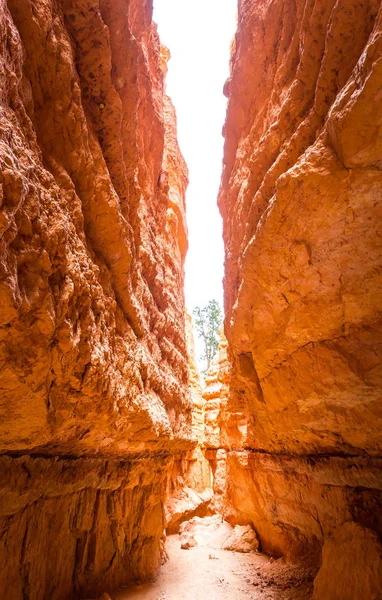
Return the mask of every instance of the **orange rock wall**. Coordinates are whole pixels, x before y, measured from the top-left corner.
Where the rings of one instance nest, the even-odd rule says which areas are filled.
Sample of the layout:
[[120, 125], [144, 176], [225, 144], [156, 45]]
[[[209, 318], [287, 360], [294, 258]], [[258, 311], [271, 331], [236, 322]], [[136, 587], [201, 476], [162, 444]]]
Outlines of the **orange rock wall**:
[[102, 591], [140, 577], [153, 576], [159, 563], [159, 546], [162, 533], [165, 474], [171, 455], [190, 448], [191, 414], [184, 318], [183, 263], [187, 246], [184, 199], [188, 173], [177, 144], [174, 111], [163, 87], [168, 51], [161, 49], [149, 0], [0, 0], [0, 207], [0, 388], [0, 418], [1, 486], [0, 587], [11, 599], [51, 600]]
[[[380, 242], [382, 168], [382, 58], [381, 5], [379, 0], [324, 0], [320, 3], [307, 0], [239, 0], [238, 27], [231, 56], [231, 75], [224, 88], [229, 99], [225, 133], [225, 153], [219, 203], [224, 223], [225, 257], [225, 329], [231, 368], [229, 410], [232, 414], [243, 411], [247, 421], [247, 438], [239, 449], [236, 438], [219, 440], [228, 453], [227, 468], [232, 485], [227, 506], [233, 520], [254, 522], [264, 548], [279, 553], [299, 555], [320, 549], [345, 522], [356, 520], [360, 527], [381, 533], [379, 519], [381, 504], [381, 383]], [[335, 597], [317, 593], [320, 600]], [[323, 570], [336, 568], [334, 561]]]
[[[229, 402], [230, 392], [229, 363], [227, 353], [227, 340], [221, 330], [218, 350], [212, 362], [206, 376], [203, 397], [205, 401], [204, 410], [205, 440], [205, 455], [211, 466], [213, 496], [210, 506], [213, 511], [226, 516], [229, 504], [228, 488], [230, 483], [227, 474], [227, 450], [233, 442], [236, 433], [233, 428], [227, 431], [228, 422], [232, 420], [233, 415]], [[242, 447], [243, 438], [241, 438], [235, 442]], [[244, 415], [243, 424], [246, 429], [246, 419]]]
[[137, 579], [149, 579], [155, 576], [161, 557], [161, 540], [165, 525], [163, 511], [163, 492], [168, 459], [159, 457], [118, 460], [107, 460], [103, 458], [19, 457], [2, 456], [0, 460], [0, 526], [1, 532], [0, 551], [2, 566], [0, 581], [2, 599], [19, 600], [27, 597], [35, 599], [65, 599], [94, 597], [106, 590], [112, 590], [126, 585]]
[[168, 471], [167, 484], [167, 499], [165, 507], [166, 525], [167, 534], [178, 533], [181, 522], [188, 520], [195, 516], [204, 516], [209, 513], [209, 507], [213, 494], [211, 484], [211, 471], [210, 464], [204, 454], [205, 438], [205, 400], [202, 394], [202, 388], [195, 355], [194, 339], [191, 316], [186, 313], [186, 335], [188, 350], [188, 359], [190, 378], [190, 388], [192, 404], [192, 433], [194, 441], [194, 447], [187, 452], [180, 455], [174, 455], [171, 466]]

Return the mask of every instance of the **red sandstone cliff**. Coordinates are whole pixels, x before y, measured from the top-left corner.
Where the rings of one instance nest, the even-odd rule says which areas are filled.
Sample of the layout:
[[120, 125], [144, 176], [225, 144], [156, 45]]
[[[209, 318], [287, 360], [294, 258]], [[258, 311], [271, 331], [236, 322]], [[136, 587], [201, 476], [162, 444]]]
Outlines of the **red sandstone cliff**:
[[0, 261], [0, 451], [0, 557], [2, 568], [0, 587], [3, 596], [11, 599], [53, 600], [110, 589], [139, 577], [153, 576], [159, 563], [159, 544], [164, 525], [163, 504], [166, 468], [171, 454], [190, 447], [191, 422], [183, 295], [183, 263], [187, 246], [184, 204], [187, 170], [176, 143], [174, 111], [164, 89], [165, 50], [161, 53], [150, 0], [39, 0], [0, 0], [1, 54], [0, 96], [1, 232]]
[[[382, 180], [382, 57], [381, 6], [379, 0], [325, 0], [318, 2], [307, 0], [239, 0], [238, 30], [231, 59], [231, 76], [225, 87], [229, 100], [225, 132], [225, 158], [219, 202], [224, 223], [226, 334], [231, 365], [230, 412], [245, 412], [248, 429], [245, 449], [226, 440], [228, 477], [233, 481], [229, 501], [234, 509], [232, 519], [254, 522], [264, 549], [297, 557], [314, 551], [324, 561], [315, 585], [316, 600], [337, 600], [382, 597], [378, 572], [380, 566], [379, 523], [381, 504], [381, 352], [380, 215]], [[342, 548], [334, 560], [334, 547]]]

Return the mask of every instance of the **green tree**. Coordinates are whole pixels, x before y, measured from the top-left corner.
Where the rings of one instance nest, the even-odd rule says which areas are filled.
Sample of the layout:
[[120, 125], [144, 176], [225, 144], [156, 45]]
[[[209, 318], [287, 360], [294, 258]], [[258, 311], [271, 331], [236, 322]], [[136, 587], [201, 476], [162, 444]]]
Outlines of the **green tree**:
[[218, 334], [222, 321], [222, 316], [219, 304], [216, 300], [210, 300], [206, 306], [202, 308], [198, 306], [193, 310], [194, 322], [198, 337], [202, 340], [204, 347], [204, 351], [201, 360], [205, 362], [206, 367], [202, 372], [204, 378], [210, 366], [212, 360], [218, 348], [219, 340]]

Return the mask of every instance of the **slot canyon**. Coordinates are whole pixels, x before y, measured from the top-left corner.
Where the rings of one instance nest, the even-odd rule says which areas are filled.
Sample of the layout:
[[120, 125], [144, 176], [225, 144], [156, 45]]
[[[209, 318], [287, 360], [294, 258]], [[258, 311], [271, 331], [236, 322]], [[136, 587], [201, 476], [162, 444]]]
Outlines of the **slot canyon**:
[[[0, 0], [0, 337], [0, 600], [83, 600], [92, 598], [312, 600], [382, 600], [381, 306], [382, 74], [382, 6], [380, 0], [238, 0], [237, 30], [231, 44], [230, 77], [221, 85], [227, 100], [223, 162], [218, 204], [223, 221], [225, 317], [219, 348], [202, 387], [196, 364], [191, 320], [184, 304], [184, 263], [188, 246], [185, 199], [189, 171], [178, 146], [175, 110], [164, 86], [170, 52], [160, 43], [151, 0]], [[189, 573], [189, 581], [170, 586], [178, 566]]]

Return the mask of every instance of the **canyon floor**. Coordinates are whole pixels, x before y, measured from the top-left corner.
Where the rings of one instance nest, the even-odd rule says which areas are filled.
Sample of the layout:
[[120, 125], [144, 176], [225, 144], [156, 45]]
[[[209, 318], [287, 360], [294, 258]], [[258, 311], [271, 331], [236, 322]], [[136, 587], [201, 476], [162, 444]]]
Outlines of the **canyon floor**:
[[283, 559], [273, 560], [268, 555], [257, 553], [247, 554], [197, 547], [186, 550], [180, 548], [179, 536], [174, 535], [167, 538], [166, 547], [170, 559], [162, 566], [158, 579], [154, 582], [136, 586], [116, 593], [111, 596], [105, 595], [100, 600], [110, 599], [115, 600], [231, 600], [251, 599], [256, 600], [308, 600], [312, 593], [312, 575], [309, 570], [299, 566], [286, 564]]

